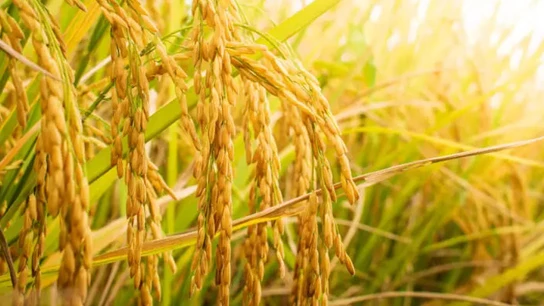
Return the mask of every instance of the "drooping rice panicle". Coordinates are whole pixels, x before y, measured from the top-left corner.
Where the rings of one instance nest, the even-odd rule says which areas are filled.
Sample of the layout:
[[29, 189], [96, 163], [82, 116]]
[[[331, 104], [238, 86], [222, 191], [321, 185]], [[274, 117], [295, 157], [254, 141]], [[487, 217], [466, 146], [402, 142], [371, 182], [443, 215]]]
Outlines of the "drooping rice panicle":
[[[84, 171], [85, 156], [82, 135], [81, 115], [77, 103], [75, 88], [73, 86], [73, 72], [64, 54], [64, 45], [58, 26], [40, 1], [12, 1], [19, 10], [24, 24], [30, 31], [32, 38], [32, 44], [37, 54], [38, 64], [56, 78], [42, 77], [40, 82], [41, 130], [37, 140], [35, 165], [38, 176], [36, 195], [36, 205], [39, 212], [45, 205], [49, 214], [54, 217], [60, 215], [60, 227], [59, 248], [63, 253], [60, 272], [57, 282], [61, 298], [68, 305], [82, 305], [86, 298], [91, 275], [92, 247], [88, 217], [89, 199], [88, 183]], [[39, 228], [36, 234], [36, 241], [32, 262], [32, 272], [37, 290], [40, 290], [40, 271], [38, 262], [43, 252], [43, 243], [45, 232], [45, 216], [36, 214]]]

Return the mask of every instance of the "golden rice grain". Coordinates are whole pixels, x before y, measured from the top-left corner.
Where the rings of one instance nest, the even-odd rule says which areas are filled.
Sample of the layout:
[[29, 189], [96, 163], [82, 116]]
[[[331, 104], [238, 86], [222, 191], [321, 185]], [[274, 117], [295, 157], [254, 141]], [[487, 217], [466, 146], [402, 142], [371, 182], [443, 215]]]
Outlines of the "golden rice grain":
[[[112, 94], [112, 135], [113, 139], [112, 165], [116, 165], [119, 177], [124, 175], [129, 197], [126, 203], [128, 223], [127, 242], [130, 248], [128, 258], [130, 273], [134, 280], [135, 287], [140, 289], [141, 302], [146, 305], [152, 304], [151, 291], [152, 287], [160, 300], [160, 290], [157, 271], [158, 260], [156, 256], [148, 257], [145, 261], [141, 260], [142, 245], [150, 232], [152, 238], [159, 239], [162, 234], [158, 225], [161, 218], [155, 202], [156, 192], [166, 191], [174, 195], [157, 172], [157, 168], [149, 161], [145, 147], [145, 135], [150, 107], [149, 78], [162, 72], [153, 64], [149, 66], [143, 65], [141, 52], [150, 41], [154, 43], [156, 52], [162, 62], [162, 66], [175, 83], [177, 95], [183, 106], [186, 87], [183, 78], [185, 74], [173, 59], [168, 55], [162, 43], [157, 37], [158, 29], [146, 9], [142, 7], [139, 1], [127, 1], [127, 10], [114, 1], [98, 1], [105, 16], [112, 25], [112, 44], [111, 55], [112, 59], [111, 78], [115, 85], [115, 89]], [[183, 125], [195, 141], [195, 148], [199, 147], [195, 129], [187, 115], [182, 117]], [[123, 165], [122, 136], [128, 136], [128, 151], [126, 169]], [[175, 267], [170, 253], [164, 255], [170, 266]], [[150, 226], [145, 226], [148, 221]]]
[[[278, 186], [279, 174], [279, 159], [277, 149], [270, 126], [270, 111], [264, 88], [246, 79], [244, 84], [246, 97], [246, 103], [244, 113], [244, 138], [246, 149], [246, 156], [247, 162], [256, 164], [256, 174], [250, 191], [249, 204], [250, 212], [256, 212], [256, 204], [260, 201], [259, 210], [263, 210], [282, 202], [282, 196]], [[264, 264], [267, 260], [268, 248], [267, 233], [267, 224], [251, 225], [248, 229], [248, 237], [245, 243], [245, 256], [247, 261], [245, 274], [246, 278], [244, 292], [244, 305], [260, 305], [260, 295], [253, 293], [261, 291], [260, 282], [264, 275]], [[274, 228], [274, 246], [279, 263], [281, 277], [285, 273], [283, 261], [283, 244], [281, 240], [282, 228], [281, 222], [276, 222]], [[253, 153], [250, 136], [252, 128], [257, 145]]]
[[[53, 216], [60, 214], [60, 234], [59, 249], [64, 251], [58, 281], [59, 289], [73, 288], [76, 283], [76, 274], [79, 268], [90, 269], [90, 264], [83, 266], [81, 258], [88, 258], [92, 251], [90, 247], [78, 248], [85, 241], [90, 241], [87, 219], [88, 195], [88, 183], [84, 178], [83, 165], [85, 161], [83, 143], [81, 136], [82, 130], [79, 109], [75, 104], [75, 88], [62, 84], [72, 84], [73, 74], [62, 51], [64, 45], [57, 24], [42, 6], [41, 2], [34, 1], [26, 2], [18, 0], [13, 2], [19, 8], [23, 22], [32, 34], [32, 44], [36, 52], [39, 65], [59, 80], [63, 79], [62, 83], [52, 78], [42, 78], [40, 85], [40, 104], [42, 113], [41, 130], [36, 148], [36, 169], [38, 173], [38, 186], [36, 196], [36, 215], [40, 224], [36, 234], [38, 242], [35, 248], [32, 261], [32, 271], [38, 291], [40, 282], [38, 259], [43, 252], [43, 238], [45, 231], [45, 217], [41, 207], [46, 205], [49, 213]], [[85, 287], [80, 286], [70, 298], [63, 296], [67, 303], [81, 304], [85, 301], [87, 281]], [[78, 226], [68, 226], [77, 221]]]
[[[326, 146], [323, 135], [333, 144], [341, 171], [341, 181], [348, 199], [352, 203], [359, 197], [350, 172], [349, 162], [346, 156], [347, 150], [340, 136], [339, 130], [333, 119], [327, 102], [321, 93], [316, 79], [300, 67], [298, 63], [278, 59], [272, 52], [264, 51], [263, 64], [238, 52], [232, 51], [234, 65], [239, 69], [242, 76], [259, 84], [272, 94], [276, 95], [284, 102], [283, 107], [287, 123], [292, 131], [295, 147], [295, 161], [291, 183], [294, 187], [292, 196], [298, 196], [309, 191], [310, 186], [319, 187], [323, 190], [322, 199], [318, 206], [323, 225], [322, 230], [323, 244], [328, 248], [334, 247], [337, 255], [349, 272], [353, 273], [353, 265], [336, 237], [339, 235], [332, 214], [332, 202], [336, 200], [336, 193], [333, 184], [332, 171], [328, 161], [324, 157]], [[292, 303], [304, 302], [316, 303], [321, 293], [327, 293], [328, 283], [328, 273], [321, 277], [315, 268], [319, 262], [328, 263], [328, 253], [324, 260], [325, 250], [319, 251], [313, 237], [318, 235], [308, 234], [309, 228], [317, 228], [317, 220], [301, 217], [299, 244], [291, 299]], [[248, 153], [247, 159], [259, 157], [264, 153], [254, 153], [254, 157]], [[250, 137], [246, 133], [245, 140]], [[310, 243], [303, 242], [309, 239]], [[233, 47], [229, 52], [237, 48]], [[254, 242], [248, 244], [254, 246]]]
[[[18, 122], [22, 127], [26, 127], [26, 118], [29, 110], [28, 99], [23, 84], [22, 80], [16, 67], [17, 60], [10, 56], [8, 63], [8, 69], [14, 89], [14, 92], [10, 96], [17, 108], [17, 118]], [[22, 48], [20, 42], [24, 37], [23, 33], [16, 21], [3, 10], [0, 10], [0, 24], [3, 34], [2, 36], [9, 45], [17, 52], [22, 53]]]
[[85, 12], [87, 11], [86, 6], [79, 0], [65, 0], [65, 2], [72, 6], [76, 6], [77, 7], [81, 10]]
[[[140, 303], [147, 305], [161, 297], [157, 255], [142, 257], [142, 247], [147, 240], [162, 237], [160, 211], [155, 199], [163, 191], [173, 194], [147, 156], [145, 132], [152, 107], [150, 82], [158, 79], [157, 94], [161, 104], [169, 97], [168, 89], [172, 89], [181, 106], [181, 124], [196, 152], [194, 173], [197, 183], [198, 209], [196, 249], [192, 260], [191, 293], [201, 288], [212, 263], [212, 239], [218, 235], [215, 278], [218, 289], [218, 304], [229, 304], [233, 263], [231, 259], [233, 170], [235, 126], [233, 109], [243, 102], [243, 129], [247, 162], [255, 169], [248, 202], [250, 212], [263, 210], [282, 202], [283, 197], [279, 188], [280, 171], [277, 138], [273, 135], [268, 94], [280, 99], [287, 134], [293, 141], [296, 156], [287, 181], [289, 198], [322, 188], [320, 199], [314, 192], [306, 204], [307, 208], [299, 218], [299, 237], [291, 299], [292, 303], [325, 304], [329, 295], [330, 249], [334, 247], [337, 258], [354, 274], [354, 267], [342, 244], [332, 211], [332, 203], [337, 200], [331, 164], [325, 157], [329, 147], [334, 151], [342, 185], [348, 200], [353, 203], [358, 196], [351, 174], [346, 146], [316, 79], [297, 62], [278, 56], [264, 46], [246, 42], [245, 34], [238, 30], [241, 20], [234, 0], [193, 1], [193, 28], [187, 48], [175, 55], [169, 54], [159, 34], [165, 26], [159, 18], [158, 3], [132, 0], [125, 1], [97, 0], [102, 13], [111, 26], [111, 61], [108, 82], [112, 82], [111, 99], [111, 163], [127, 185], [128, 198], [126, 202], [128, 261], [134, 284], [140, 291]], [[45, 213], [60, 217], [59, 247], [63, 252], [58, 282], [62, 297], [71, 304], [85, 303], [90, 276], [92, 248], [89, 225], [89, 192], [83, 164], [90, 152], [89, 140], [82, 136], [83, 132], [94, 134], [97, 129], [82, 123], [78, 98], [91, 90], [82, 87], [79, 97], [71, 86], [73, 76], [64, 56], [65, 48], [59, 27], [38, 1], [13, 0], [25, 25], [30, 31], [40, 66], [64, 82], [43, 77], [40, 84], [41, 132], [37, 140], [35, 165], [37, 180], [34, 202], [28, 202], [25, 213], [26, 238], [20, 241], [23, 252], [19, 262], [23, 267], [29, 265], [38, 288], [40, 284], [39, 261], [44, 249]], [[261, 283], [271, 251], [275, 253], [281, 277], [285, 274], [283, 242], [283, 223], [279, 220], [268, 224], [250, 225], [244, 245], [244, 304], [259, 305], [262, 297]], [[187, 75], [178, 62], [188, 58], [188, 50], [192, 52], [195, 68], [193, 78], [198, 100], [195, 119], [201, 129], [198, 134], [187, 104]], [[0, 20], [6, 40], [16, 47], [23, 35], [14, 22], [0, 13]], [[24, 104], [22, 78], [12, 74], [11, 83], [20, 111], [19, 122], [24, 125], [28, 106]], [[170, 253], [162, 255], [166, 264], [176, 269]], [[82, 6], [79, 0], [66, 0], [71, 5]], [[273, 238], [271, 248], [267, 239], [269, 228]], [[240, 72], [240, 79], [233, 79], [233, 69]], [[123, 137], [127, 145], [123, 151]]]

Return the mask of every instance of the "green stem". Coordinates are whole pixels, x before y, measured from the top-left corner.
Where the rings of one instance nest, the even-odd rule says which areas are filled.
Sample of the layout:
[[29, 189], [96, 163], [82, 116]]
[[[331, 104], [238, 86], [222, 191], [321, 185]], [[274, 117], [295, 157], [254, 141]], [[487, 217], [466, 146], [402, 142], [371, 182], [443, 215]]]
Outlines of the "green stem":
[[[175, 186], [177, 178], [178, 168], [178, 125], [172, 125], [169, 130], [168, 156], [167, 183], [172, 189]], [[172, 296], [171, 291], [172, 287], [173, 273], [168, 269], [164, 269], [163, 284], [163, 293], [164, 298], [162, 302], [164, 306], [171, 305], [171, 300]], [[175, 233], [175, 206], [170, 203], [167, 208], [166, 213], [166, 227], [165, 231], [167, 235]]]

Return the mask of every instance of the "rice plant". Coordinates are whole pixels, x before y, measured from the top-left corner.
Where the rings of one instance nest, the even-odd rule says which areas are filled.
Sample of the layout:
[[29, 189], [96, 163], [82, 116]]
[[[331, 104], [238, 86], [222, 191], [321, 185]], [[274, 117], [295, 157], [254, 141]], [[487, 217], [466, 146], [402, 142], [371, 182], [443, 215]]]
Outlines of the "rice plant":
[[[213, 0], [174, 1], [100, 0], [6, 0], [0, 6], [0, 90], [0, 291], [7, 305], [177, 305], [181, 304], [260, 305], [399, 305], [540, 304], [542, 299], [542, 179], [542, 108], [538, 102], [544, 93], [539, 78], [544, 44], [531, 33], [514, 36], [516, 26], [499, 23], [506, 4], [494, 0], [478, 28], [466, 29], [470, 1], [325, 0], [305, 1]], [[538, 8], [538, 3], [529, 3], [526, 10]]]

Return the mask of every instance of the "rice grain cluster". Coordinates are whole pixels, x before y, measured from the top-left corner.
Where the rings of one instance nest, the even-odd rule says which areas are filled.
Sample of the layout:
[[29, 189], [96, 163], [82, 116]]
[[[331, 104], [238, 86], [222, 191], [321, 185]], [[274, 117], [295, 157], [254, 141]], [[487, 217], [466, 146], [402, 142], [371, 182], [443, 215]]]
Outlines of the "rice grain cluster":
[[[288, 196], [293, 197], [313, 192], [299, 221], [299, 238], [291, 302], [298, 303], [322, 301], [325, 305], [328, 298], [329, 249], [334, 248], [339, 259], [353, 273], [353, 265], [344, 250], [332, 214], [332, 203], [336, 201], [331, 167], [325, 156], [328, 140], [334, 148], [341, 171], [341, 182], [349, 201], [354, 202], [358, 197], [346, 155], [347, 151], [326, 100], [321, 93], [317, 80], [296, 61], [284, 57], [284, 50], [271, 51], [267, 46], [254, 43], [252, 35], [241, 26], [244, 22], [236, 2], [230, 0], [192, 1], [192, 28], [177, 53], [172, 55], [159, 34], [165, 27], [155, 2], [147, 1], [146, 9], [140, 1], [95, 0], [109, 28], [109, 63], [107, 77], [91, 85], [80, 84], [76, 88], [72, 69], [66, 57], [66, 48], [58, 25], [40, 1], [14, 0], [26, 28], [30, 31], [39, 66], [51, 74], [40, 78], [41, 130], [36, 142], [34, 167], [37, 177], [36, 188], [22, 207], [24, 223], [18, 242], [18, 280], [14, 294], [14, 305], [34, 304], [40, 299], [41, 277], [39, 262], [44, 252], [47, 216], [60, 216], [59, 250], [63, 253], [58, 280], [59, 297], [66, 305], [84, 305], [89, 289], [92, 260], [89, 213], [89, 185], [84, 171], [87, 158], [95, 154], [95, 146], [111, 148], [111, 166], [127, 186], [126, 215], [127, 223], [126, 238], [129, 271], [141, 305], [150, 305], [161, 298], [159, 257], [175, 272], [177, 266], [170, 253], [142, 256], [143, 244], [164, 237], [161, 227], [162, 214], [157, 202], [158, 195], [165, 191], [175, 198], [150, 158], [146, 142], [148, 122], [156, 103], [163, 104], [171, 88], [181, 107], [180, 122], [195, 153], [194, 176], [197, 182], [198, 207], [196, 248], [192, 259], [190, 292], [200, 290], [212, 266], [213, 239], [218, 236], [215, 258], [215, 283], [218, 288], [218, 305], [228, 305], [231, 300], [231, 280], [237, 263], [232, 258], [234, 155], [234, 140], [238, 133], [234, 113], [241, 109], [243, 116], [241, 125], [247, 164], [254, 168], [247, 206], [251, 214], [282, 204], [279, 149], [273, 128], [270, 99], [280, 99], [283, 114], [281, 122], [288, 131], [295, 147], [295, 161], [290, 170], [294, 173], [287, 181], [292, 187]], [[284, 263], [283, 222], [277, 221], [250, 225], [243, 246], [243, 304], [261, 305], [264, 272], [273, 252], [281, 279], [288, 273]], [[9, 60], [12, 105], [16, 105], [18, 125], [25, 128], [29, 110], [28, 99], [14, 59]], [[80, 114], [80, 107], [106, 98], [109, 102], [111, 139], [87, 119], [90, 113]], [[16, 51], [23, 52], [20, 43], [25, 37], [16, 20], [2, 11], [0, 15], [3, 36]], [[193, 60], [192, 83], [198, 99], [193, 115], [187, 101], [188, 75], [179, 63]], [[69, 0], [68, 4], [86, 12], [86, 6], [80, 0]], [[26, 294], [29, 275], [33, 276], [34, 290]], [[150, 91], [150, 83], [158, 81], [155, 94]], [[99, 89], [105, 91], [98, 96], [90, 93]], [[314, 191], [322, 188], [320, 200]], [[318, 228], [318, 218], [324, 224]], [[268, 241], [269, 230], [273, 239]]]

